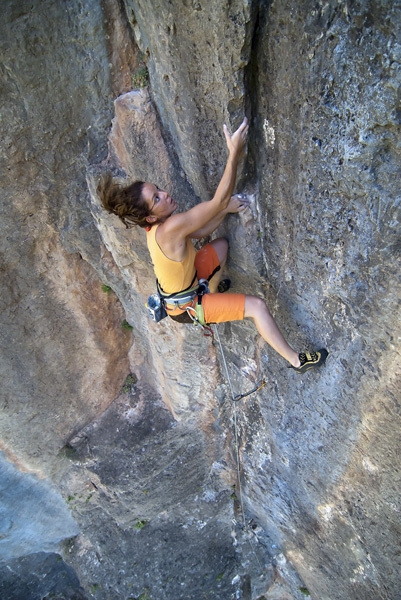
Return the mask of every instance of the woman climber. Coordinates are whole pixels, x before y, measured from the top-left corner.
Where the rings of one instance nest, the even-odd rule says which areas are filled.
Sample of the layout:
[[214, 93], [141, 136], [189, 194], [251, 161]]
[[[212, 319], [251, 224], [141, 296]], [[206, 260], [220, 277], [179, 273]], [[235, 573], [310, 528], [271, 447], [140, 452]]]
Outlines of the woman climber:
[[[127, 227], [138, 225], [146, 230], [148, 246], [158, 282], [159, 292], [164, 297], [167, 314], [176, 321], [183, 322], [200, 321], [202, 325], [252, 318], [261, 336], [300, 374], [312, 368], [322, 365], [328, 354], [325, 348], [315, 352], [296, 353], [285, 340], [264, 301], [259, 297], [242, 294], [217, 294], [220, 285], [220, 291], [225, 291], [229, 285], [228, 280], [220, 281], [222, 270], [226, 263], [228, 244], [224, 238], [215, 239], [197, 251], [190, 240], [206, 237], [215, 231], [228, 213], [241, 213], [249, 204], [242, 195], [232, 195], [236, 179], [238, 161], [245, 147], [248, 130], [248, 123], [246, 117], [239, 128], [231, 135], [224, 124], [224, 133], [229, 154], [224, 172], [213, 198], [209, 201], [202, 202], [185, 212], [175, 214], [178, 207], [177, 202], [166, 192], [149, 182], [136, 182], [123, 188], [114, 182], [110, 173], [103, 178], [98, 187], [98, 192], [104, 208], [120, 217]], [[199, 283], [206, 279], [210, 288], [210, 293], [199, 294]]]

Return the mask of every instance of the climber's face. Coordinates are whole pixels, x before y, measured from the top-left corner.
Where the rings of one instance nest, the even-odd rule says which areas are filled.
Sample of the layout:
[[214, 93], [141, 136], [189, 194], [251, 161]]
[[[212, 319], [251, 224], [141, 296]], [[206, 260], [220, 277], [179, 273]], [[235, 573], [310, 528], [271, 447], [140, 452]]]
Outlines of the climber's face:
[[166, 220], [177, 208], [177, 204], [173, 198], [166, 192], [160, 189], [152, 183], [145, 183], [143, 186], [141, 195], [149, 207], [151, 214], [147, 219], [149, 223], [162, 222]]

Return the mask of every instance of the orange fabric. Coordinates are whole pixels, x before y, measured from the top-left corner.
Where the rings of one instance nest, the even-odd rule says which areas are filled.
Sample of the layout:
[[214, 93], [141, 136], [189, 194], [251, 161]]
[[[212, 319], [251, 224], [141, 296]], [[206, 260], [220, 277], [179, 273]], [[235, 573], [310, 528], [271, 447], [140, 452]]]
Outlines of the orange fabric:
[[197, 273], [198, 279], [205, 279], [209, 280], [216, 271], [220, 270], [220, 265], [218, 257], [216, 252], [214, 248], [211, 244], [205, 244], [196, 254], [195, 262], [195, 266]]
[[190, 239], [187, 239], [187, 250], [186, 255], [183, 261], [174, 261], [166, 257], [156, 241], [156, 232], [159, 225], [154, 225], [147, 234], [147, 241], [148, 247], [154, 267], [155, 274], [163, 291], [168, 294], [181, 291], [189, 287], [194, 277], [195, 273], [194, 262], [195, 264], [196, 251]]
[[[245, 307], [245, 294], [215, 293], [209, 294], [202, 296], [202, 304], [204, 311], [205, 323], [217, 323], [228, 322], [238, 320], [243, 320]], [[168, 314], [172, 316], [180, 315], [185, 311], [186, 307], [192, 306], [194, 308], [197, 302], [197, 296], [194, 301], [180, 308], [170, 309], [166, 307]]]
[[[156, 276], [163, 290], [167, 293], [179, 292], [190, 286], [196, 269], [198, 279], [210, 279], [220, 268], [218, 257], [214, 248], [211, 244], [207, 244], [197, 252], [189, 238], [187, 242], [187, 255], [183, 261], [177, 262], [167, 258], [158, 245], [155, 238], [157, 226], [153, 226], [147, 234], [148, 247], [150, 252]], [[218, 323], [244, 319], [245, 299], [245, 294], [214, 293], [203, 295], [202, 303], [206, 323]], [[184, 313], [186, 306], [196, 305], [197, 296], [193, 302], [185, 305], [180, 308], [167, 309], [168, 315], [175, 316]]]
[[206, 323], [219, 323], [238, 320], [243, 320], [245, 307], [245, 294], [216, 293], [211, 294], [207, 294], [202, 297], [202, 303]]
[[[214, 247], [210, 244], [207, 244], [197, 252], [194, 263], [198, 279], [209, 279], [214, 273], [220, 269], [219, 261]], [[184, 305], [179, 308], [169, 308], [168, 303], [167, 304], [166, 309], [169, 315], [174, 316], [184, 313], [186, 307], [196, 305], [196, 297], [193, 302]]]
[[[219, 323], [237, 320], [241, 320], [244, 318], [245, 302], [245, 294], [214, 293], [212, 294], [207, 294], [202, 297], [202, 303], [206, 323]], [[202, 249], [197, 252], [195, 262], [195, 266], [197, 270], [198, 279], [210, 279], [213, 274], [220, 269], [219, 261], [214, 247], [210, 244], [206, 244]]]

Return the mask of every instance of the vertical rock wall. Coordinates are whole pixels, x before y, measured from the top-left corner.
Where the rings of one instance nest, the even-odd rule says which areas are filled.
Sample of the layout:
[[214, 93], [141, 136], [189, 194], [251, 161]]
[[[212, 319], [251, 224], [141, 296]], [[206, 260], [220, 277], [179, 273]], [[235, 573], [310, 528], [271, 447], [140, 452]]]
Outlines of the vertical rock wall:
[[[398, 446], [399, 304], [399, 206], [397, 178], [399, 171], [399, 41], [397, 37], [398, 10], [389, 3], [351, 6], [345, 3], [277, 3], [250, 7], [242, 3], [224, 5], [226, 23], [235, 23], [237, 36], [224, 57], [235, 55], [223, 76], [216, 66], [219, 50], [229, 45], [215, 18], [215, 8], [190, 3], [177, 7], [160, 4], [156, 19], [146, 3], [125, 3], [139, 42], [147, 56], [153, 97], [168, 136], [174, 141], [181, 164], [198, 194], [206, 198], [209, 165], [224, 162], [218, 114], [226, 117], [232, 106], [226, 94], [219, 94], [221, 84], [251, 119], [249, 162], [245, 171], [245, 188], [252, 193], [253, 207], [246, 219], [231, 219], [225, 231], [231, 241], [230, 270], [236, 284], [265, 296], [294, 347], [327, 346], [331, 354], [325, 369], [302, 380], [286, 370], [281, 360], [257, 342], [247, 324], [221, 327], [232, 378], [238, 388], [266, 375], [268, 384], [258, 396], [244, 401], [239, 422], [245, 504], [267, 534], [266, 543], [283, 549], [301, 574], [312, 595], [319, 598], [390, 597], [397, 593], [391, 581], [397, 543], [397, 504], [391, 479], [398, 476], [394, 460]], [[196, 108], [201, 97], [205, 120], [218, 126], [203, 138], [202, 118]], [[197, 164], [191, 161], [194, 147], [200, 147]], [[183, 12], [188, 25], [184, 33], [180, 25]], [[188, 121], [194, 129], [188, 144]], [[202, 63], [204, 78], [196, 77]], [[219, 31], [219, 45], [213, 44]]]
[[149, 73], [152, 84], [152, 92], [165, 132], [171, 139], [183, 170], [198, 195], [205, 199], [213, 192], [218, 183], [226, 151], [224, 138], [220, 135], [224, 121], [237, 123], [243, 117], [244, 95], [244, 68], [249, 60], [251, 33], [256, 5], [248, 0], [235, 0], [231, 2], [196, 2], [190, 1], [165, 3], [152, 3], [140, 0], [125, 0], [126, 11], [141, 50], [148, 58]]
[[107, 255], [89, 213], [85, 180], [85, 163], [104, 153], [106, 143], [98, 134], [108, 125], [110, 97], [103, 17], [97, 3], [88, 3], [84, 6], [58, 7], [52, 3], [4, 2], [2, 9], [1, 62], [2, 139], [1, 150], [2, 190], [1, 204], [2, 222], [1, 252], [5, 286], [1, 301], [2, 354], [1, 375], [2, 435], [7, 445], [43, 469], [71, 435], [107, 407], [120, 388], [129, 370], [127, 356], [131, 336], [120, 329], [124, 316], [115, 294], [103, 293], [98, 275], [85, 259], [90, 255], [92, 263], [101, 273], [101, 263], [106, 264]]
[[117, 395], [129, 370], [128, 353], [132, 334], [120, 328], [125, 315], [115, 294], [101, 291], [110, 260], [90, 215], [85, 173], [88, 160], [99, 160], [106, 152], [105, 132], [110, 122], [112, 99], [104, 17], [98, 2], [72, 3], [5, 1], [1, 5], [0, 42], [0, 117], [2, 133], [0, 141], [1, 211], [0, 261], [2, 278], [0, 331], [1, 341], [0, 441], [2, 468], [0, 477], [1, 495], [0, 503], [2, 552], [0, 570], [0, 594], [2, 598], [25, 599], [65, 593], [65, 597], [84, 597], [77, 578], [53, 551], [59, 551], [62, 539], [78, 535], [79, 528], [67, 504], [68, 493], [62, 497], [52, 481], [43, 479], [63, 472], [63, 459], [58, 454], [70, 437], [105, 409]]
[[[263, 234], [268, 278], [279, 306], [286, 309], [285, 328], [290, 331], [288, 320], [299, 325], [304, 340], [316, 345], [326, 345], [331, 353], [324, 373], [301, 382], [291, 381], [274, 389], [257, 411], [261, 421], [269, 424], [266, 434], [266, 474], [256, 468], [263, 433], [252, 425], [255, 406], [249, 413], [243, 438], [249, 497], [262, 520], [267, 517], [314, 596], [332, 598], [364, 598], [391, 597], [398, 594], [389, 582], [392, 576], [398, 534], [394, 522], [398, 508], [394, 500], [394, 480], [399, 478], [394, 458], [398, 451], [399, 407], [399, 195], [396, 173], [400, 173], [399, 103], [399, 13], [389, 3], [354, 6], [335, 3], [315, 5], [273, 3], [264, 22], [265, 34], [258, 42], [255, 59], [256, 73], [268, 72], [268, 77], [255, 79], [260, 85], [255, 103], [259, 124], [257, 168], [263, 206]], [[327, 583], [328, 572], [336, 579], [336, 590]], [[266, 491], [278, 500], [272, 505], [265, 497]], [[256, 442], [248, 441], [252, 431]]]

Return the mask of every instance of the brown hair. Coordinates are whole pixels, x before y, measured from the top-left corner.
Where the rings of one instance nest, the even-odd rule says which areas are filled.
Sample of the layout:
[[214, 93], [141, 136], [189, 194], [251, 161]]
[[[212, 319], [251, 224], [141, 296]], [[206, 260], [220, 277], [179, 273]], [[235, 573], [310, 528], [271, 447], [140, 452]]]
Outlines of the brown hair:
[[142, 191], [144, 182], [138, 181], [124, 187], [114, 181], [111, 173], [107, 173], [100, 181], [97, 187], [97, 192], [105, 210], [118, 216], [128, 228], [137, 225], [144, 228], [150, 224], [145, 220], [151, 213], [148, 206], [142, 197]]

